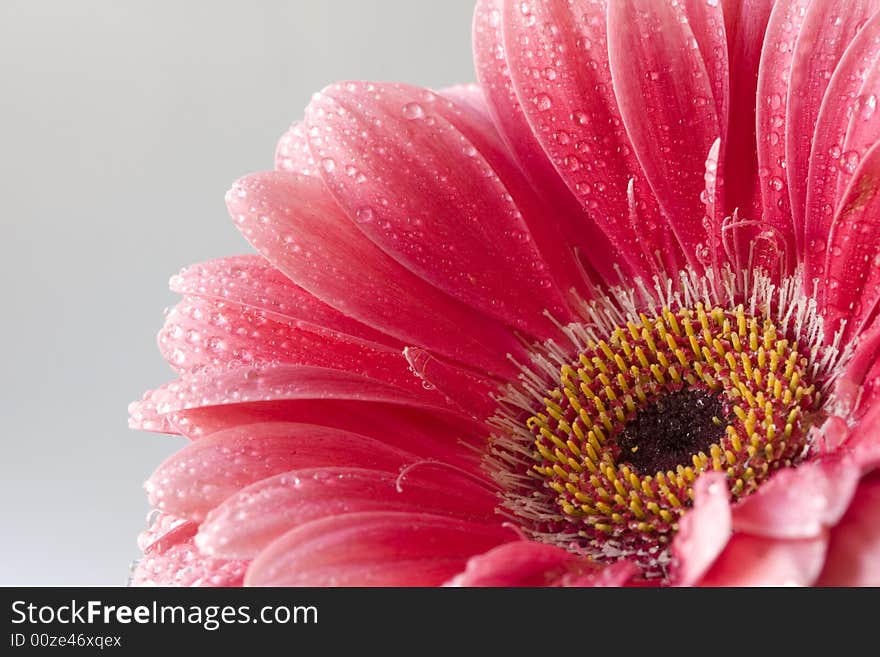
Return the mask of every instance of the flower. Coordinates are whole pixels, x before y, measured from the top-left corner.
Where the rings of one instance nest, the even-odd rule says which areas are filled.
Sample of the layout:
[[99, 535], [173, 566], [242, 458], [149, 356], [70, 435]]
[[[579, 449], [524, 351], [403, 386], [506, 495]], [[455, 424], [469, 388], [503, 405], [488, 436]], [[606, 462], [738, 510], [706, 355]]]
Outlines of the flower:
[[880, 3], [869, 0], [750, 0], [746, 2], [623, 0], [480, 0], [475, 13], [474, 46], [479, 84], [434, 91], [400, 84], [353, 82], [334, 84], [319, 93], [277, 146], [275, 170], [243, 177], [226, 196], [232, 219], [259, 253], [185, 268], [170, 284], [184, 299], [169, 314], [158, 345], [180, 377], [131, 406], [132, 426], [187, 436], [192, 442], [161, 465], [145, 486], [156, 511], [132, 582], [189, 585], [611, 585], [880, 584], [880, 165]]

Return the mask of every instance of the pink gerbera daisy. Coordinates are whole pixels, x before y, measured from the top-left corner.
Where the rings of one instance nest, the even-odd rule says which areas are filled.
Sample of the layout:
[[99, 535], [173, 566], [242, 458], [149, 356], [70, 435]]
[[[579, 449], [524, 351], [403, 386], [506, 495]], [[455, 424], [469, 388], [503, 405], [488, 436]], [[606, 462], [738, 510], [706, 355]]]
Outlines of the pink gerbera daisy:
[[259, 253], [185, 268], [170, 284], [182, 296], [159, 335], [160, 350], [180, 376], [131, 406], [132, 426], [190, 437], [191, 443], [161, 465], [145, 486], [156, 510], [132, 582], [191, 585], [609, 585], [880, 584], [880, 180], [880, 0], [480, 0], [474, 18], [474, 48], [479, 84], [434, 91], [400, 84], [344, 82], [320, 91], [277, 146], [275, 170], [246, 176], [226, 196], [234, 222]]

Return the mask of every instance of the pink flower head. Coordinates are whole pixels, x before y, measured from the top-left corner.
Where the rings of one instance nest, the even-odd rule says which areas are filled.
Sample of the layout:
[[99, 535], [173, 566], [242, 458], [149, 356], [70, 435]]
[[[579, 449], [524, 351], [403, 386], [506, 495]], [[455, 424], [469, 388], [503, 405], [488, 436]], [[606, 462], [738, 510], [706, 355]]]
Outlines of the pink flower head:
[[474, 18], [474, 48], [479, 84], [434, 91], [400, 84], [343, 82], [320, 91], [278, 144], [274, 170], [243, 177], [226, 196], [232, 219], [259, 253], [185, 268], [170, 284], [182, 297], [159, 335], [160, 350], [180, 377], [131, 405], [132, 426], [190, 437], [191, 443], [160, 466], [145, 486], [157, 513], [145, 534], [133, 583], [220, 585], [880, 585], [880, 111], [880, 0], [480, 0]]

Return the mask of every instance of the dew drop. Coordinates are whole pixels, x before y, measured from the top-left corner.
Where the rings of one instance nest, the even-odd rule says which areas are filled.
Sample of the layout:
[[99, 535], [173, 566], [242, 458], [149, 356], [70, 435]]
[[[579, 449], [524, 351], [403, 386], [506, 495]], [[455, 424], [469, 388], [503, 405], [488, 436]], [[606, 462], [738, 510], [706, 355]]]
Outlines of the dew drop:
[[581, 160], [575, 156], [569, 155], [564, 158], [564, 165], [568, 170], [573, 172], [577, 171], [581, 168], [582, 164]]
[[533, 97], [532, 101], [536, 108], [540, 111], [544, 111], [549, 110], [552, 106], [552, 100], [547, 94], [541, 93]]
[[852, 150], [846, 152], [841, 155], [841, 165], [844, 171], [850, 174], [854, 172], [858, 165], [859, 161], [859, 152]]
[[581, 110], [577, 110], [571, 113], [571, 117], [572, 121], [579, 125], [586, 125], [589, 120], [587, 113]]
[[330, 173], [334, 171], [336, 166], [335, 160], [331, 158], [323, 158], [320, 163], [322, 168], [325, 172]]
[[856, 100], [855, 108], [862, 120], [867, 121], [874, 115], [877, 105], [877, 96], [873, 94], [867, 94], [858, 97]]
[[782, 179], [776, 176], [772, 176], [768, 181], [768, 184], [771, 189], [775, 191], [780, 191], [784, 188], [784, 183]]
[[374, 219], [374, 211], [369, 207], [363, 207], [356, 210], [355, 214], [355, 218], [358, 223], [371, 223]]
[[425, 115], [424, 110], [420, 104], [413, 102], [403, 105], [403, 113], [406, 118], [413, 120], [424, 118]]

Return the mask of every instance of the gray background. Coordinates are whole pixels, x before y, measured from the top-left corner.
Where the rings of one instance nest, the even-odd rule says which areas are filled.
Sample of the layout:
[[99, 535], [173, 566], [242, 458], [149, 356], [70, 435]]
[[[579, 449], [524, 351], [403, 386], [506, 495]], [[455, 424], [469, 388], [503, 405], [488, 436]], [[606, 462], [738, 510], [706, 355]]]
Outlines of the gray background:
[[250, 250], [226, 216], [222, 197], [231, 182], [246, 172], [271, 168], [275, 140], [300, 113], [314, 91], [337, 79], [398, 80], [435, 87], [473, 80], [469, 33], [473, 0], [292, 0], [285, 2], [214, 2], [41, 0], [1, 1], [0, 6], [0, 215], [3, 239], [0, 404], [3, 436], [0, 469], [0, 585], [124, 585], [148, 508], [140, 484], [164, 458], [183, 445], [183, 439], [128, 431], [126, 404], [172, 376], [154, 345], [165, 307], [175, 303], [166, 279], [185, 264]]

